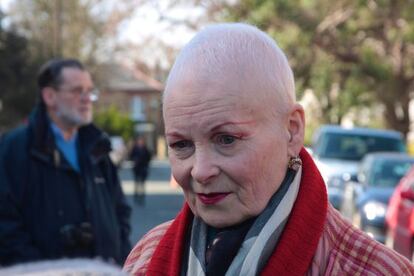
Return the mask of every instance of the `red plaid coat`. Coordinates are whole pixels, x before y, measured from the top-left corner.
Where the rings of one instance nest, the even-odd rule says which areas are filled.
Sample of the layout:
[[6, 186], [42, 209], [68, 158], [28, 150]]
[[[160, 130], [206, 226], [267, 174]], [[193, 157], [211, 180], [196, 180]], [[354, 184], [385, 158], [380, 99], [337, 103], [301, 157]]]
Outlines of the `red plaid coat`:
[[[392, 276], [399, 275], [414, 275], [414, 268], [412, 263], [394, 251], [375, 241], [358, 229], [355, 228], [336, 211], [333, 207], [329, 206], [327, 216], [326, 222], [322, 237], [320, 239], [311, 265], [308, 270], [308, 275], [388, 275]], [[124, 270], [134, 275], [146, 275], [146, 270], [157, 245], [170, 225], [172, 221], [169, 221], [155, 228], [145, 235], [130, 253], [124, 266]]]

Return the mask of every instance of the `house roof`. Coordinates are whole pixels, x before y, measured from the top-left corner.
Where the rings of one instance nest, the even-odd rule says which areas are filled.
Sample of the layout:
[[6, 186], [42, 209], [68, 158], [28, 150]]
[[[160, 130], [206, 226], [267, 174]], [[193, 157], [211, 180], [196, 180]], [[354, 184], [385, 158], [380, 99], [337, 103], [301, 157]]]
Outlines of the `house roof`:
[[136, 68], [130, 68], [124, 65], [116, 64], [112, 64], [106, 63], [98, 66], [96, 70], [96, 78], [99, 85], [102, 89], [118, 91], [133, 92], [139, 91], [140, 92], [162, 92], [164, 89], [164, 85], [160, 82], [152, 78]]

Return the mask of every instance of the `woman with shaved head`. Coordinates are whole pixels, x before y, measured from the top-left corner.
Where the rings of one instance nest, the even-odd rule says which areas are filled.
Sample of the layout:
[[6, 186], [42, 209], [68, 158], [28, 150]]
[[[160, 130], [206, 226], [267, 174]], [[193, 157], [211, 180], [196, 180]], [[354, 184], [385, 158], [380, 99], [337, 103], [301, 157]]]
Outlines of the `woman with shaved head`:
[[350, 274], [371, 275], [414, 275], [414, 268], [407, 260], [383, 246], [352, 226], [337, 213], [328, 202], [324, 182], [312, 159], [303, 147], [304, 127], [304, 111], [296, 101], [293, 75], [285, 55], [270, 37], [256, 28], [247, 24], [234, 23], [212, 25], [200, 32], [180, 53], [169, 75], [163, 100], [163, 113], [170, 160], [173, 177], [184, 191], [186, 202], [176, 218], [153, 229], [139, 242], [130, 254], [124, 268], [128, 272], [138, 275], [344, 275]]

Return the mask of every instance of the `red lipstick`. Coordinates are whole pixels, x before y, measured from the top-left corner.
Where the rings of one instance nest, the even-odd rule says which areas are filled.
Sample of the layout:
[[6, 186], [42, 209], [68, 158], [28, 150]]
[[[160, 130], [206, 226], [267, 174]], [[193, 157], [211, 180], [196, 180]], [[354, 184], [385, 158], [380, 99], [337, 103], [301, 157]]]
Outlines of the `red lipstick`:
[[231, 193], [211, 193], [207, 194], [201, 193], [196, 194], [203, 204], [210, 205], [218, 203], [220, 201], [230, 194]]

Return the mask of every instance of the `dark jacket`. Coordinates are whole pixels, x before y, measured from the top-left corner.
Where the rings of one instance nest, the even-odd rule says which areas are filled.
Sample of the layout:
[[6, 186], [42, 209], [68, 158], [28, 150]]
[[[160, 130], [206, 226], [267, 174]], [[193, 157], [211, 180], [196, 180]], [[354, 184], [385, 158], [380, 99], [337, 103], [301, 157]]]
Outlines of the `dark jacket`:
[[134, 165], [135, 169], [147, 169], [151, 160], [151, 153], [147, 148], [146, 146], [142, 146], [140, 147], [136, 145], [135, 144], [131, 151], [130, 155], [130, 159], [134, 161]]
[[[130, 226], [129, 222], [131, 210], [125, 201], [116, 170], [109, 158], [110, 143], [106, 135], [91, 124], [78, 130], [78, 156], [81, 173], [75, 172], [55, 145], [54, 138], [44, 106], [40, 105], [32, 114], [28, 126], [21, 127], [5, 135], [0, 142], [0, 265], [7, 265], [19, 262], [66, 257], [89, 257], [100, 256], [106, 259], [112, 259], [121, 265], [131, 249], [129, 240]], [[81, 228], [82, 223], [91, 225], [91, 227]], [[83, 243], [85, 230], [88, 243]]]

